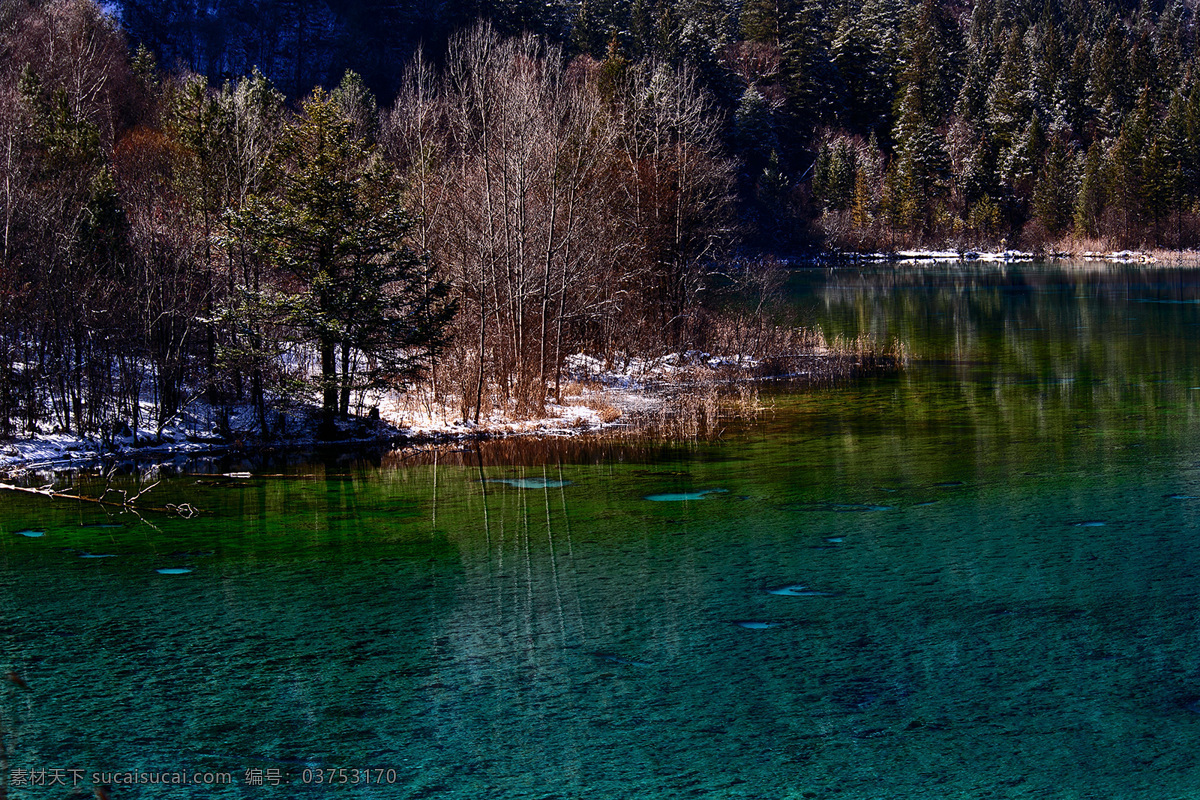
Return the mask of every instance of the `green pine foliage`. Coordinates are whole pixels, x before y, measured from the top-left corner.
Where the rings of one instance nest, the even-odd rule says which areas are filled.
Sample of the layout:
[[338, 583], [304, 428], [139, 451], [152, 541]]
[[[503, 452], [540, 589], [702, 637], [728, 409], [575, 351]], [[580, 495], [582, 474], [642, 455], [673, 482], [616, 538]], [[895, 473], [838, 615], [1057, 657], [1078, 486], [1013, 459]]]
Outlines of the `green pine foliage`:
[[1088, 151], [1083, 170], [1080, 187], [1076, 197], [1074, 209], [1074, 226], [1076, 234], [1082, 237], [1099, 237], [1104, 210], [1108, 202], [1110, 179], [1110, 167], [1101, 143], [1095, 142]]
[[[930, 0], [745, 0], [560, 0], [542, 5], [511, 0], [444, 5], [427, 22], [435, 48], [448, 24], [459, 27], [482, 12], [500, 32], [532, 31], [563, 48], [565, 60], [578, 55], [602, 60], [601, 91], [612, 97], [618, 72], [649, 57], [679, 68], [688, 65], [723, 116], [726, 150], [741, 160], [740, 200], [751, 229], [757, 212], [755, 186], [773, 151], [791, 182], [789, 196], [813, 199], [798, 214], [814, 220], [829, 210], [815, 165], [823, 142], [837, 136], [877, 137], [885, 166], [870, 192], [881, 197], [900, 185], [919, 193], [886, 215], [892, 227], [863, 236], [864, 246], [926, 242], [945, 245], [971, 229], [969, 210], [984, 197], [999, 210], [999, 230], [1014, 243], [1032, 222], [1043, 232], [1076, 228], [1037, 210], [1051, 194], [1083, 189], [1086, 158], [1096, 144], [1115, 184], [1086, 187], [1093, 193], [1059, 208], [1090, 207], [1103, 196], [1103, 207], [1086, 212], [1082, 229], [1115, 245], [1154, 244], [1170, 232], [1180, 244], [1187, 224], [1167, 225], [1167, 219], [1195, 214], [1193, 158], [1181, 156], [1182, 109], [1170, 107], [1179, 89], [1189, 110], [1197, 56], [1197, 11], [1185, 0], [1133, 3], [1087, 0], [1063, 3], [981, 0], [959, 5]], [[163, 31], [158, 63], [187, 51], [188, 15], [175, 8], [170, 33], [143, 2], [116, 0], [138, 32]], [[243, 30], [218, 14], [190, 32], [193, 44], [227, 36], [234, 45]], [[1074, 182], [1050, 193], [1043, 168], [1052, 156], [1051, 173], [1059, 174], [1065, 157], [1076, 165]], [[329, 36], [341, 36], [363, 24], [337, 7], [328, 23]], [[396, 68], [389, 89], [377, 70], [365, 82], [387, 100], [400, 84], [402, 69]], [[1129, 118], [1141, 116], [1146, 152], [1132, 158]], [[315, 61], [277, 77], [276, 84], [290, 87], [294, 76], [319, 69]], [[314, 55], [332, 52], [315, 29], [307, 50]], [[384, 13], [402, 42], [416, 41], [411, 32]], [[142, 75], [154, 57], [146, 50], [133, 71]], [[1169, 114], [1173, 133], [1159, 136]], [[444, 61], [443, 52], [430, 50], [433, 63]], [[236, 56], [256, 51], [243, 45]], [[749, 239], [765, 240], [752, 229]]]
[[[355, 134], [355, 111], [368, 104], [351, 90], [328, 94], [319, 89], [303, 105], [299, 117], [284, 134], [277, 151], [278, 191], [251, 200], [236, 220], [238, 228], [251, 238], [256, 254], [273, 269], [287, 276], [296, 286], [294, 321], [319, 352], [322, 411], [330, 431], [336, 414], [347, 414], [352, 387], [408, 380], [418, 374], [441, 344], [440, 330], [452, 312], [445, 285], [439, 284], [430, 292], [424, 288], [427, 263], [408, 243], [415, 224], [405, 209], [400, 183], [391, 168], [362, 137]], [[357, 82], [349, 75], [342, 85], [353, 88]]]
[[[105, 419], [146, 423], [139, 397], [155, 395], [155, 426], [165, 425], [198, 390], [220, 409], [250, 403], [266, 436], [274, 429], [269, 409], [299, 395], [303, 358], [315, 358], [326, 418], [344, 414], [366, 387], [404, 384], [425, 367], [453, 382], [478, 416], [488, 383], [502, 400], [520, 394], [530, 409], [543, 406], [541, 383], [560, 381], [567, 348], [680, 342], [696, 334], [710, 275], [733, 249], [885, 249], [913, 245], [1068, 249], [1200, 246], [1200, 17], [1189, 0], [943, 3], [936, 0], [591, 0], [452, 2], [421, 9], [384, 1], [367, 14], [352, 4], [304, 4], [313, 15], [295, 26], [296, 3], [257, 3], [259, 26], [232, 16], [234, 6], [164, 3], [25, 0], [0, 6], [0, 194], [4, 223], [0, 267], [0, 435], [39, 425], [103, 435]], [[476, 71], [464, 69], [464, 42], [475, 48]]]
[[770, 103], [752, 84], [745, 91], [734, 116], [733, 136], [735, 147], [745, 161], [748, 169], [756, 171], [769, 160], [772, 154], [778, 152], [779, 144], [775, 129], [775, 112]]
[[1038, 172], [1032, 198], [1032, 217], [1050, 237], [1056, 237], [1064, 233], [1072, 223], [1072, 210], [1079, 183], [1077, 172], [1078, 166], [1070, 143], [1055, 138], [1048, 146], [1042, 166]]

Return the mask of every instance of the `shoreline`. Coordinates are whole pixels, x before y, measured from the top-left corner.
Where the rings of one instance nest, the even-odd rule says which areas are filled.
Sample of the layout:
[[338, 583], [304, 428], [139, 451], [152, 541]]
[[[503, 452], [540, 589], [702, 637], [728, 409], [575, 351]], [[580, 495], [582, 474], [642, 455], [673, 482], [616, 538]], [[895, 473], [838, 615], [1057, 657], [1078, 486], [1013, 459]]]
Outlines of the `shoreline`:
[[[720, 392], [732, 395], [737, 388], [790, 381], [810, 386], [854, 379], [882, 369], [902, 369], [903, 354], [860, 344], [856, 347], [814, 345], [807, 351], [778, 358], [714, 357], [693, 351], [646, 360], [631, 359], [621, 371], [587, 356], [573, 356], [561, 405], [547, 402], [545, 416], [531, 418], [498, 408], [478, 423], [454, 418], [446, 398], [435, 411], [422, 399], [394, 392], [371, 397], [371, 404], [380, 411], [378, 418], [353, 414], [339, 421], [343, 437], [326, 441], [316, 436], [316, 406], [303, 405], [276, 412], [286, 418], [287, 435], [265, 440], [254, 433], [249, 407], [234, 407], [233, 438], [223, 438], [216, 432], [215, 409], [193, 404], [160, 431], [140, 429], [105, 443], [98, 438], [50, 432], [0, 441], [0, 480], [16, 480], [33, 475], [46, 476], [109, 464], [157, 462], [164, 465], [174, 461], [252, 453], [451, 446], [467, 442], [526, 437], [562, 438], [594, 435], [649, 436], [683, 439], [704, 435], [724, 414], [733, 417], [751, 414], [746, 397], [739, 399], [741, 409], [721, 409]], [[906, 265], [949, 263], [998, 265], [1043, 260], [1155, 267], [1200, 266], [1200, 251], [1131, 251], [1036, 254], [1017, 250], [990, 251], [917, 249], [883, 253], [826, 252], [814, 257], [793, 260], [791, 264], [830, 262], [894, 262]], [[773, 361], [777, 372], [762, 371], [767, 361]]]
[[[495, 411], [477, 424], [441, 414], [414, 412], [414, 400], [404, 396], [379, 397], [379, 419], [353, 414], [337, 421], [345, 436], [329, 440], [316, 437], [319, 409], [310, 405], [293, 409], [286, 419], [290, 435], [264, 440], [248, 427], [234, 426], [232, 441], [216, 434], [213, 409], [194, 407], [177, 415], [178, 422], [158, 432], [140, 430], [114, 439], [108, 446], [97, 439], [60, 433], [46, 433], [0, 441], [0, 481], [15, 482], [49, 478], [78, 470], [93, 470], [114, 464], [141, 464], [153, 468], [186, 461], [325, 451], [359, 452], [380, 449], [396, 453], [411, 448], [456, 447], [466, 443], [512, 439], [562, 439], [609, 435], [621, 438], [666, 438], [684, 440], [710, 435], [722, 419], [747, 418], [759, 413], [758, 386], [790, 381], [806, 388], [827, 385], [902, 368], [903, 356], [891, 352], [824, 348], [776, 358], [775, 363], [792, 367], [784, 372], [760, 372], [761, 360], [712, 359], [716, 367], [683, 362], [671, 373], [671, 356], [658, 360], [657, 370], [634, 378], [628, 373], [594, 373], [569, 382], [561, 404], [546, 403], [547, 415], [529, 419]], [[238, 405], [232, 419], [249, 421], [252, 410]]]
[[1176, 266], [1200, 266], [1200, 251], [1194, 250], [1179, 251], [1154, 249], [1145, 250], [1096, 251], [1088, 250], [1080, 252], [1058, 251], [1039, 252], [1015, 250], [988, 251], [965, 249], [919, 249], [861, 253], [850, 251], [837, 251], [824, 253], [816, 257], [814, 261], [891, 262], [909, 265], [923, 263], [955, 262], [974, 263], [1015, 263], [1035, 261], [1068, 261], [1107, 264], [1130, 264]]

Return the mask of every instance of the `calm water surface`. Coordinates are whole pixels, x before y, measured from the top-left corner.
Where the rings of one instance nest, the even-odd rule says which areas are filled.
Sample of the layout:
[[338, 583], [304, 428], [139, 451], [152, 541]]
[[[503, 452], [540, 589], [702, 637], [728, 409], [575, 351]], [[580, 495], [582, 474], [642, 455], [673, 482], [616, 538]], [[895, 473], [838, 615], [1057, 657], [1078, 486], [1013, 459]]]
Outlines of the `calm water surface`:
[[[17, 672], [30, 688], [0, 681], [0, 714], [10, 798], [90, 797], [92, 772], [228, 772], [229, 786], [116, 786], [112, 797], [887, 798], [1179, 798], [1200, 796], [1200, 523], [1200, 272], [1026, 265], [1018, 268], [880, 267], [796, 273], [791, 298], [828, 333], [902, 340], [912, 360], [904, 375], [801, 395], [778, 392], [763, 420], [730, 428], [722, 442], [672, 446], [505, 443], [416, 461], [189, 465], [190, 473], [242, 470], [279, 475], [238, 480], [187, 474], [154, 489], [158, 502], [188, 501], [211, 512], [197, 519], [132, 519], [36, 498], [0, 496], [0, 668]], [[20, 786], [18, 769], [63, 770], [68, 787]]]

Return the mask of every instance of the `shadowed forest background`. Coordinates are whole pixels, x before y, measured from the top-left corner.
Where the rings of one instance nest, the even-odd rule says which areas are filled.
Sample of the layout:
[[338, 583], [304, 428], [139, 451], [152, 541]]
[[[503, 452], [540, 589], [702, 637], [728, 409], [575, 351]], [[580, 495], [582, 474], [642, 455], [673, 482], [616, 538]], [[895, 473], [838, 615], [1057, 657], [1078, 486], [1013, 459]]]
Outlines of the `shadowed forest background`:
[[334, 86], [347, 68], [356, 71], [385, 106], [395, 101], [417, 48], [437, 66], [445, 65], [451, 36], [477, 19], [488, 19], [502, 37], [531, 32], [567, 59], [584, 58], [610, 77], [647, 60], [691, 70], [720, 127], [723, 154], [736, 160], [739, 220], [756, 245], [771, 250], [825, 242], [874, 248], [891, 244], [958, 241], [971, 247], [998, 243], [1001, 238], [1034, 246], [1065, 236], [1102, 237], [1119, 246], [1194, 244], [1200, 100], [1196, 84], [1196, 4], [1187, 0], [1021, 0], [980, 2], [779, 0], [565, 0], [542, 3], [506, 2], [145, 2], [125, 0], [113, 3], [132, 41], [146, 45], [170, 70], [193, 69], [215, 85], [259, 69], [289, 98], [307, 94], [315, 85]]
[[454, 397], [464, 420], [500, 404], [530, 414], [561, 393], [567, 355], [584, 351], [607, 359], [720, 346], [747, 353], [786, 349], [788, 333], [761, 314], [779, 278], [771, 258], [822, 249], [877, 250], [909, 245], [1094, 249], [1123, 246], [1192, 247], [1200, 236], [1200, 94], [1194, 2], [1047, 2], [744, 2], [356, 3], [295, 0], [220, 3], [64, 0], [12, 0], [0, 8], [0, 200], [4, 210], [0, 264], [0, 435], [47, 427], [111, 437], [114, 423], [161, 428], [196, 396], [223, 410], [247, 403], [268, 437], [281, 399], [315, 391], [328, 426], [370, 388], [427, 381], [434, 396]]

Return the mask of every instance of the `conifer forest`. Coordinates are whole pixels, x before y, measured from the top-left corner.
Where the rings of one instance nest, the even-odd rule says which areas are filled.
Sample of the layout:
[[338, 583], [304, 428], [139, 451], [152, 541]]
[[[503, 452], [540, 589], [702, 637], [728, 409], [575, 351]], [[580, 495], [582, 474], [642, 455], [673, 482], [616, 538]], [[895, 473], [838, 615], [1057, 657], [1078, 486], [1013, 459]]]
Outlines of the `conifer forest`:
[[313, 0], [8, 0], [0, 6], [0, 436], [49, 427], [96, 436], [112, 435], [114, 422], [160, 428], [196, 396], [218, 407], [249, 405], [269, 438], [279, 399], [311, 392], [329, 426], [363, 388], [424, 381], [458, 399], [465, 420], [497, 398], [531, 414], [560, 390], [567, 355], [665, 352], [699, 346], [730, 325], [731, 292], [769, 290], [771, 260], [821, 252], [879, 252], [908, 247], [1023, 248], [1039, 252], [1125, 247], [1189, 248], [1200, 241], [1200, 26], [1194, 0], [845, 0], [453, 0], [449, 2]]

